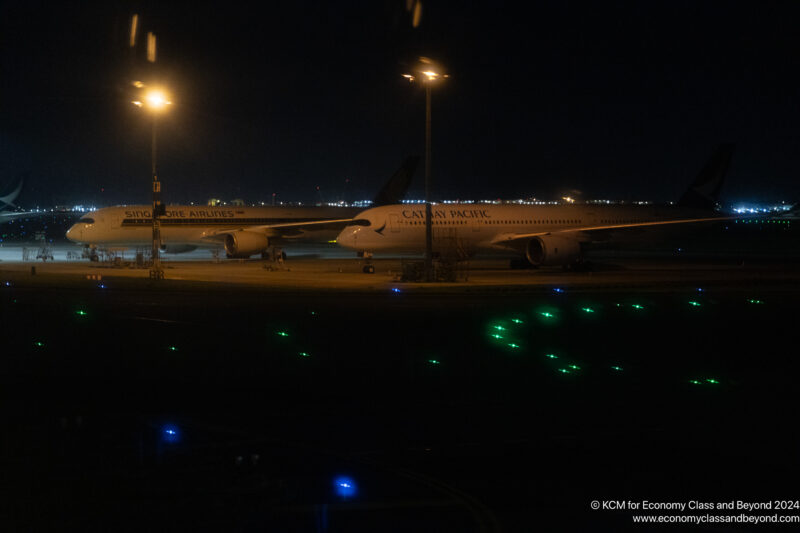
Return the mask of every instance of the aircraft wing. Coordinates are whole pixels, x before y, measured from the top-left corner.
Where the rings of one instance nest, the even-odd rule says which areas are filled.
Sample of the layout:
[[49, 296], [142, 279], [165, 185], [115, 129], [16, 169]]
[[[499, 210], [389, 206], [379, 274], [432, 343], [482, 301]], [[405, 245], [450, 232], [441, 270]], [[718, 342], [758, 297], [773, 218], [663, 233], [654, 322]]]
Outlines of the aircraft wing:
[[726, 217], [710, 217], [679, 219], [644, 222], [617, 224], [610, 224], [567, 228], [551, 231], [518, 234], [506, 233], [496, 236], [491, 242], [491, 244], [513, 246], [521, 241], [540, 236], [551, 235], [585, 234], [581, 240], [591, 240], [591, 234], [595, 232], [633, 228], [639, 228], [680, 224], [709, 222], [730, 220], [740, 218], [737, 216], [728, 216]]
[[225, 235], [241, 231], [246, 231], [266, 234], [270, 236], [285, 236], [289, 237], [301, 234], [305, 231], [341, 230], [348, 225], [351, 225], [359, 223], [354, 219], [349, 218], [345, 219], [336, 219], [320, 220], [300, 222], [291, 222], [267, 225], [247, 226], [243, 226], [239, 228], [214, 230], [205, 233], [204, 238], [214, 240], [223, 239]]
[[51, 212], [0, 212], [0, 223], [7, 222], [14, 219], [22, 217], [33, 217], [54, 214]]

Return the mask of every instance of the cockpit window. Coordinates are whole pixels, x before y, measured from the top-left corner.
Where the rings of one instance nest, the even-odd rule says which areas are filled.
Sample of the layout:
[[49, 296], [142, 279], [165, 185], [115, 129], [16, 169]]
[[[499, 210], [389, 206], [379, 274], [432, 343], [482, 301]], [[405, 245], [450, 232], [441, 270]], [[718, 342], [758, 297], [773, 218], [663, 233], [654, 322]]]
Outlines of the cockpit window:
[[92, 224], [96, 222], [95, 221], [93, 218], [88, 217], [84, 217], [79, 220], [80, 223], [88, 224]]

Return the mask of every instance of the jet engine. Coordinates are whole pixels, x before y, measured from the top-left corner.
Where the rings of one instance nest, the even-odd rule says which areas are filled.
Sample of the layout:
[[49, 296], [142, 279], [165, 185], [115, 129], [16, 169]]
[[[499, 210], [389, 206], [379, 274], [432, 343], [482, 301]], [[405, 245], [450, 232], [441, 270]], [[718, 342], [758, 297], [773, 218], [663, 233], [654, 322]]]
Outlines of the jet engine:
[[264, 235], [260, 233], [245, 231], [239, 231], [232, 233], [225, 234], [224, 245], [225, 251], [229, 257], [236, 258], [248, 258], [253, 255], [260, 253], [267, 249], [269, 245], [269, 239]]
[[534, 266], [568, 265], [576, 261], [580, 258], [580, 244], [576, 239], [572, 238], [547, 235], [532, 238], [526, 245], [525, 254], [526, 259]]
[[191, 252], [197, 249], [197, 246], [191, 245], [162, 245], [161, 248], [164, 252], [171, 254], [175, 254], [186, 253]]

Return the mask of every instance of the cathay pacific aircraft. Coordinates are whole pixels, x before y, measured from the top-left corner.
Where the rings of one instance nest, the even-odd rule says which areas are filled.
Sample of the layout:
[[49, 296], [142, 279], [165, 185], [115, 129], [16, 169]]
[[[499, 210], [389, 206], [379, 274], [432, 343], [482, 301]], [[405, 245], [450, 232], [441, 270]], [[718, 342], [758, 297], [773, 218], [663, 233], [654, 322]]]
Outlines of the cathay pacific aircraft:
[[[721, 146], [676, 204], [664, 206], [640, 205], [568, 205], [545, 206], [464, 204], [435, 204], [432, 209], [433, 251], [436, 256], [458, 260], [480, 253], [513, 253], [531, 266], [570, 265], [582, 261], [582, 246], [588, 242], [613, 240], [616, 234], [636, 228], [712, 222], [733, 218], [719, 213], [715, 210], [719, 192], [733, 152], [733, 144]], [[399, 204], [368, 209], [360, 214], [337, 237], [338, 244], [356, 251], [359, 256], [369, 259], [373, 253], [424, 253], [426, 245], [425, 207]], [[369, 263], [364, 268], [365, 273], [375, 272]]]
[[6, 207], [17, 207], [14, 203], [22, 190], [23, 182], [21, 179], [14, 189], [9, 193], [3, 196], [0, 196], [0, 222], [4, 222], [18, 217], [31, 214], [30, 213], [18, 212], [10, 212], [6, 211]]
[[[246, 258], [258, 254], [265, 256], [270, 250], [295, 241], [324, 242], [332, 240], [363, 209], [359, 208], [318, 207], [219, 207], [167, 205], [163, 216], [159, 217], [162, 250], [169, 253], [187, 252], [199, 248], [224, 248], [228, 258]], [[66, 238], [92, 248], [122, 249], [152, 246], [152, 207], [140, 205], [103, 208], [86, 214], [66, 232]], [[420, 157], [408, 157], [374, 199], [372, 204], [383, 205], [399, 202], [405, 195]]]

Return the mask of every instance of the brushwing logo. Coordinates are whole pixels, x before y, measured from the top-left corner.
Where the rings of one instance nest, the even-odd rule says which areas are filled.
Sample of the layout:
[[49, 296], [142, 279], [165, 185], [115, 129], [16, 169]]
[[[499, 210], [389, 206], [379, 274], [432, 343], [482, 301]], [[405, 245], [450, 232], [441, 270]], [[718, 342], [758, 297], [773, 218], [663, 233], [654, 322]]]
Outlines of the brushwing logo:
[[379, 229], [373, 230], [377, 233], [383, 236], [383, 232], [386, 226], [386, 222], [384, 222], [384, 223]]
[[21, 179], [14, 191], [9, 194], [4, 196], [0, 196], [0, 210], [3, 210], [7, 207], [17, 207], [13, 203], [21, 192], [23, 184]]

